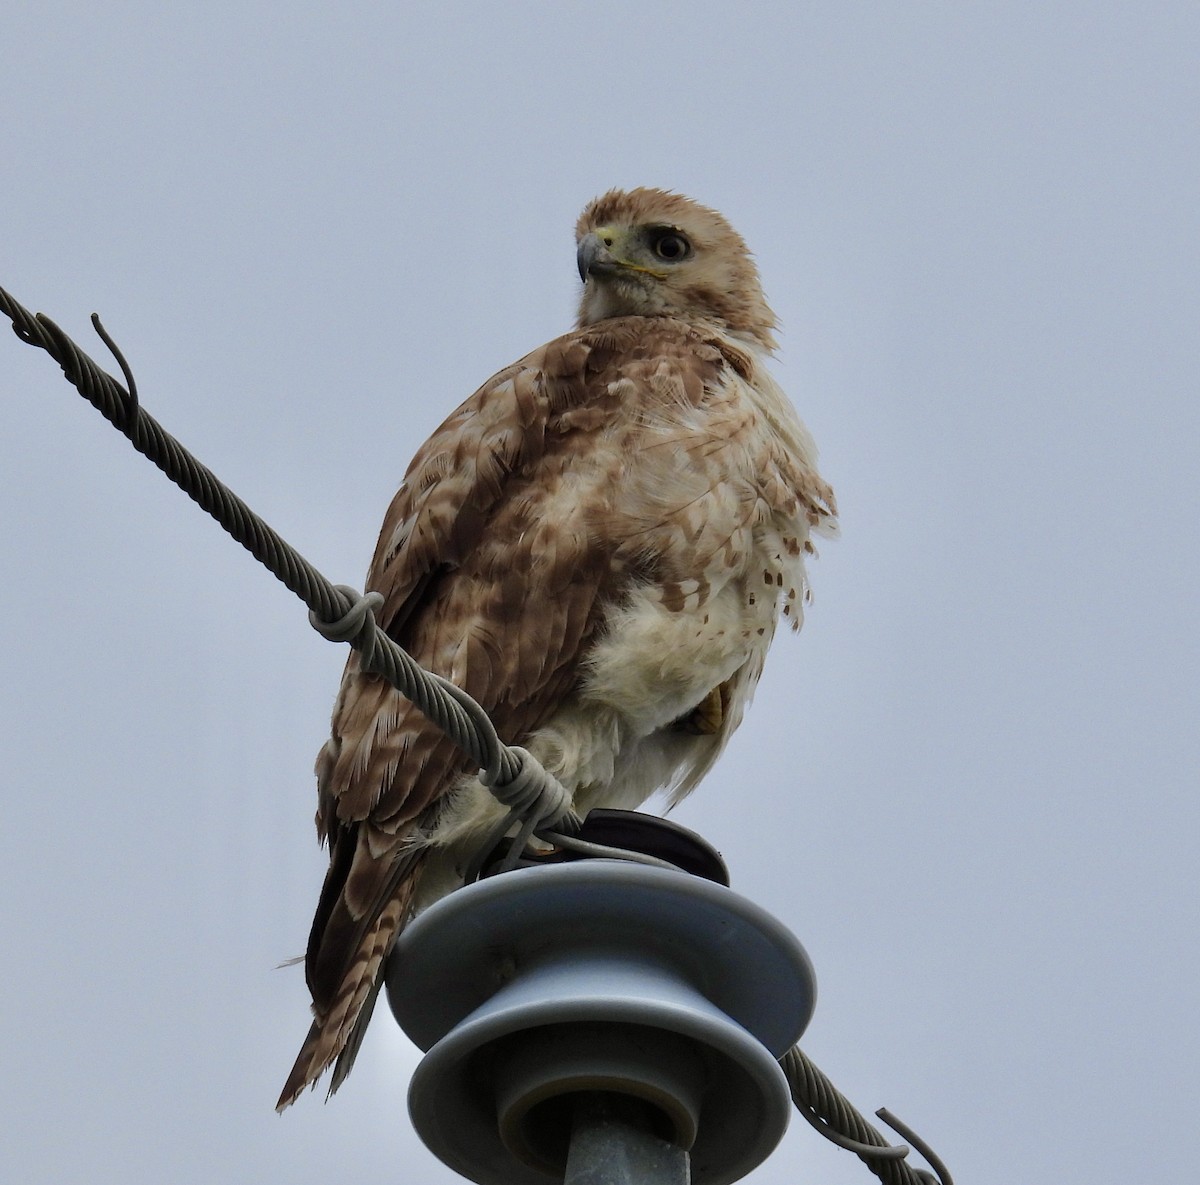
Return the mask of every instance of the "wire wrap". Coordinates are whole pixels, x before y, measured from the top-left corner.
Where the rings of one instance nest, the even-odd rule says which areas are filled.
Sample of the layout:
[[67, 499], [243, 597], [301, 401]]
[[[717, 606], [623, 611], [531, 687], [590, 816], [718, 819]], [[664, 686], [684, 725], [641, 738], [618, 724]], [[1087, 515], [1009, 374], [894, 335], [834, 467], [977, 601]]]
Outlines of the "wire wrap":
[[885, 1110], [876, 1114], [907, 1138], [921, 1153], [936, 1172], [931, 1173], [915, 1168], [905, 1160], [910, 1150], [904, 1145], [893, 1145], [859, 1113], [797, 1045], [780, 1059], [794, 1104], [802, 1116], [823, 1136], [839, 1146], [855, 1153], [873, 1174], [889, 1185], [953, 1185], [953, 1180], [945, 1167], [924, 1143]]

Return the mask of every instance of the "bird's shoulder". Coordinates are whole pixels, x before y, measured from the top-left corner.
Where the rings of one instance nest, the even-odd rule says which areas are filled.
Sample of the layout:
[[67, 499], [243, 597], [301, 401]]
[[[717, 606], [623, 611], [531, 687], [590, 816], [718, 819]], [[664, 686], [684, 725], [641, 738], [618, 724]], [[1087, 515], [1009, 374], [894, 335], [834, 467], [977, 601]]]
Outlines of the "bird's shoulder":
[[456, 565], [477, 545], [514, 474], [523, 476], [525, 496], [536, 499], [542, 474], [580, 465], [590, 449], [620, 450], [623, 438], [667, 408], [695, 408], [728, 376], [748, 382], [756, 366], [751, 352], [708, 327], [677, 318], [627, 316], [576, 329], [546, 343], [491, 377], [447, 417], [415, 454], [386, 513], [368, 575], [368, 587], [385, 595], [385, 619], [399, 612], [427, 573], [439, 565]]

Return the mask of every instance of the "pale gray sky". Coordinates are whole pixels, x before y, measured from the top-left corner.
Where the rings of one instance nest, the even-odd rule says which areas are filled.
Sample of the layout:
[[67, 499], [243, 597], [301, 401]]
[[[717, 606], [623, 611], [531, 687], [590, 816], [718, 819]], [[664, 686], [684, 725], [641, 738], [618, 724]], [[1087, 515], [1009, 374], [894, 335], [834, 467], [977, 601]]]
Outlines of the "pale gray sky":
[[[964, 1183], [1188, 1180], [1197, 1110], [1198, 631], [1198, 160], [1200, 11], [1194, 4], [894, 3], [739, 4], [228, 4], [8, 4], [4, 19], [0, 283], [104, 358], [86, 319], [98, 310], [134, 364], [145, 405], [333, 579], [359, 584], [388, 498], [427, 431], [492, 372], [570, 325], [576, 288], [571, 229], [583, 202], [612, 185], [660, 184], [722, 209], [752, 245], [784, 331], [778, 374], [815, 434], [843, 510], [844, 540], [822, 548], [805, 632], [779, 639], [753, 710], [725, 760], [677, 816], [724, 851], [738, 889], [778, 915], [809, 948], [821, 987], [806, 1049], [864, 1112], [885, 1104], [925, 1134]], [[308, 629], [302, 608], [73, 393], [46, 355], [0, 337], [3, 605], [7, 678], [0, 699], [7, 809], [0, 839], [3, 1035], [0, 1128], [6, 1177], [31, 1184], [454, 1181], [412, 1136], [403, 1101], [415, 1053], [381, 1013], [350, 1082], [329, 1106], [312, 1095], [280, 1119], [271, 1108], [307, 1025], [302, 973], [273, 967], [302, 950], [324, 863], [311, 827], [314, 758], [344, 655]], [[797, 1121], [754, 1185], [862, 1185], [866, 1169]]]

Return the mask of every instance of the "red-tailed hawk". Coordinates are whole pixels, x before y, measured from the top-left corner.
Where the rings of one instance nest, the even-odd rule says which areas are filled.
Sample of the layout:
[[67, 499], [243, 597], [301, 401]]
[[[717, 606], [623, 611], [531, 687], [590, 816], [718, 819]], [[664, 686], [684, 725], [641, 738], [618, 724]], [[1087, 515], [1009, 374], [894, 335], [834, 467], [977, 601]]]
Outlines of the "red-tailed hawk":
[[[743, 716], [780, 614], [799, 627], [811, 535], [835, 529], [833, 494], [816, 472], [813, 440], [766, 368], [776, 325], [745, 243], [719, 213], [670, 192], [612, 191], [587, 206], [575, 228], [583, 291], [577, 327], [494, 376], [454, 412], [419, 451], [387, 513], [365, 585], [385, 598], [377, 622], [418, 661], [464, 689], [488, 711], [502, 740], [527, 747], [571, 792], [580, 815], [597, 806], [635, 808], [660, 788], [679, 800], [705, 775]], [[412, 911], [461, 883], [461, 869], [503, 810], [473, 775], [463, 754], [383, 679], [362, 674], [352, 653], [334, 710], [331, 737], [318, 755], [318, 835], [330, 848], [330, 863], [309, 940], [306, 969], [315, 1019], [278, 1103], [284, 1109], [337, 1059], [331, 1092], [350, 1069], [378, 991], [386, 954]]]

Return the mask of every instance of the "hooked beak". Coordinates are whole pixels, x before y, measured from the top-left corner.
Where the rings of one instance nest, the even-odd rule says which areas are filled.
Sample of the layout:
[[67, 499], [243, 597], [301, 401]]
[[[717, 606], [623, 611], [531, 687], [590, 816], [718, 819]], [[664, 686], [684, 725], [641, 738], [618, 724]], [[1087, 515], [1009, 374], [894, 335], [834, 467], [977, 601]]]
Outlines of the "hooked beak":
[[611, 271], [617, 266], [616, 261], [597, 234], [589, 233], [581, 240], [577, 252], [577, 263], [581, 281], [585, 283], [590, 275]]

